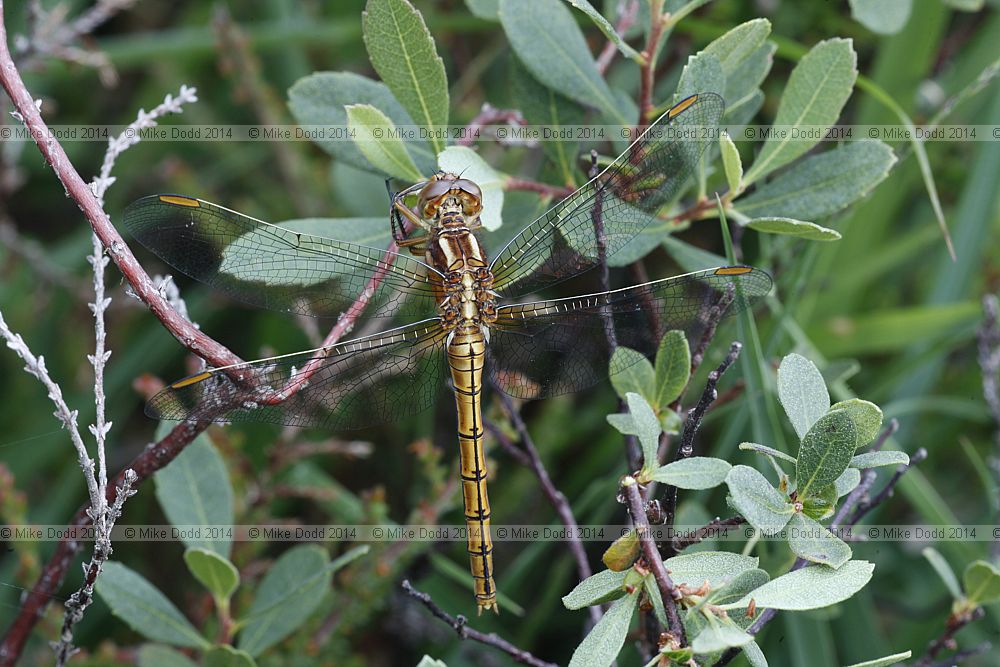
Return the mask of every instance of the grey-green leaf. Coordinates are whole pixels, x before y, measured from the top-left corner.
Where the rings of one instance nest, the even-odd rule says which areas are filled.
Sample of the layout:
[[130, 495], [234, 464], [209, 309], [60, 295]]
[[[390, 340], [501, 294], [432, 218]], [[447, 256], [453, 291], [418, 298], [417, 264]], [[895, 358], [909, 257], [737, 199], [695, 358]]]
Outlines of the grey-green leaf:
[[[774, 125], [788, 129], [805, 126], [819, 126], [824, 129], [836, 122], [845, 103], [851, 94], [857, 75], [857, 57], [850, 39], [835, 38], [818, 43], [803, 57], [792, 72], [780, 102]], [[744, 180], [749, 184], [809, 151], [821, 138], [810, 141], [793, 139], [790, 130], [779, 137], [768, 138], [759, 156], [747, 173]]]
[[465, 0], [466, 4], [473, 15], [479, 18], [496, 21], [499, 21], [499, 0]]
[[835, 569], [839, 568], [851, 559], [852, 551], [848, 545], [830, 532], [826, 527], [801, 513], [796, 513], [788, 524], [788, 545], [797, 556], [809, 561], [829, 566]]
[[643, 470], [650, 471], [654, 470], [657, 465], [657, 452], [659, 444], [659, 439], [662, 431], [659, 420], [650, 405], [641, 395], [630, 392], [626, 394], [626, 402], [635, 427], [634, 435], [638, 437], [643, 453]]
[[774, 47], [765, 43], [771, 28], [770, 22], [762, 17], [738, 25], [710, 43], [703, 51], [719, 58], [725, 80], [724, 97], [727, 103], [727, 116], [732, 122], [732, 109], [740, 104], [757, 89], [770, 67]]
[[739, 602], [727, 605], [733, 609], [748, 605], [751, 598], [756, 602], [758, 608], [767, 608], [793, 611], [823, 608], [846, 600], [864, 587], [871, 578], [875, 565], [866, 561], [849, 561], [836, 570], [823, 565], [808, 566], [781, 576], [756, 589]]
[[735, 193], [739, 191], [741, 185], [743, 173], [743, 167], [740, 154], [736, 146], [728, 132], [724, 131], [720, 133], [720, 149], [725, 173], [730, 192]]
[[438, 165], [444, 171], [460, 174], [476, 183], [481, 188], [483, 209], [480, 215], [480, 220], [487, 231], [497, 230], [501, 227], [504, 196], [502, 178], [479, 154], [470, 148], [463, 146], [452, 146], [447, 148], [438, 155]]
[[168, 599], [145, 578], [121, 563], [110, 561], [105, 564], [96, 585], [97, 592], [108, 605], [116, 616], [146, 638], [171, 645], [205, 649], [211, 644], [203, 637]]
[[202, 664], [203, 667], [255, 667], [256, 663], [253, 658], [247, 653], [227, 645], [218, 645], [209, 650], [205, 655]]
[[796, 459], [790, 455], [768, 446], [749, 442], [744, 442], [739, 445], [739, 449], [743, 450], [754, 451], [763, 454], [775, 457], [776, 458], [793, 464], [796, 463]]
[[550, 88], [586, 106], [595, 107], [624, 126], [628, 122], [608, 85], [598, 71], [592, 55], [579, 27], [563, 0], [500, 0], [500, 19], [511, 46], [521, 61], [538, 81]]
[[614, 369], [622, 369], [610, 375], [611, 384], [618, 396], [623, 400], [629, 392], [636, 393], [653, 402], [656, 398], [654, 389], [655, 377], [653, 365], [638, 351], [623, 346], [615, 349], [609, 366]]
[[707, 91], [718, 91], [723, 90], [725, 83], [725, 77], [719, 57], [703, 51], [689, 57], [681, 74], [675, 95], [674, 101], [678, 102], [692, 95]]
[[908, 650], [906, 651], [886, 656], [876, 659], [853, 664], [846, 667], [891, 667], [899, 664], [903, 661], [909, 659], [912, 655], [912, 651]]
[[889, 466], [905, 465], [909, 463], [909, 457], [905, 452], [888, 450], [869, 452], [854, 456], [850, 462], [850, 466], [854, 468], [871, 468]]
[[655, 375], [656, 391], [653, 403], [658, 409], [663, 409], [678, 399], [689, 381], [691, 365], [691, 359], [688, 341], [682, 331], [674, 330], [667, 332], [660, 341], [655, 360]]
[[777, 373], [777, 384], [779, 399], [795, 431], [801, 440], [817, 420], [829, 411], [830, 405], [829, 393], [822, 375], [812, 362], [800, 355], [792, 353], [783, 358]]
[[566, 2], [580, 10], [590, 18], [601, 31], [619, 50], [624, 56], [638, 62], [642, 60], [641, 56], [635, 49], [628, 45], [606, 18], [592, 6], [588, 0], [565, 0]]
[[227, 559], [210, 550], [197, 548], [185, 550], [184, 558], [189, 570], [202, 585], [218, 600], [228, 600], [236, 589], [239, 583], [239, 573], [235, 566]]
[[853, 421], [847, 412], [842, 410], [834, 410], [822, 416], [809, 430], [803, 438], [797, 459], [796, 474], [796, 487], [800, 499], [810, 496], [810, 492], [834, 483], [849, 465], [854, 453], [856, 438], [856, 430]]
[[432, 658], [425, 654], [418, 663], [416, 667], [447, 667], [447, 664], [443, 661], [436, 659]]
[[614, 602], [575, 650], [569, 663], [570, 667], [606, 667], [614, 661], [624, 644], [639, 597], [640, 588]]
[[912, 9], [912, 0], [849, 0], [852, 16], [857, 21], [874, 32], [885, 35], [898, 33], [902, 29], [909, 17]]
[[727, 474], [726, 483], [730, 492], [730, 503], [750, 524], [766, 535], [774, 535], [784, 528], [793, 513], [793, 508], [788, 498], [772, 486], [760, 472], [748, 466], [737, 465]]
[[857, 434], [857, 447], [859, 448], [869, 444], [879, 435], [883, 420], [882, 410], [876, 404], [855, 398], [839, 402], [831, 407], [831, 410], [841, 409], [846, 410], [854, 422]]
[[992, 564], [986, 561], [980, 560], [969, 564], [963, 574], [963, 585], [966, 596], [971, 603], [979, 605], [986, 605], [995, 603], [1000, 600], [1000, 571]]
[[656, 470], [652, 477], [654, 481], [669, 484], [679, 488], [694, 490], [699, 490], [713, 488], [723, 483], [732, 467], [728, 462], [722, 459], [707, 457], [692, 457], [681, 459], [660, 467]]
[[926, 547], [922, 550], [922, 554], [932, 567], [941, 579], [955, 600], [963, 599], [963, 594], [956, 576], [954, 572], [942, 555], [935, 549], [931, 547]]
[[751, 667], [768, 667], [768, 663], [762, 651], [756, 642], [750, 642], [742, 647], [742, 650], [750, 666]]
[[138, 650], [136, 658], [136, 664], [140, 667], [196, 667], [198, 666], [183, 654], [167, 646], [152, 644], [145, 644]]
[[352, 132], [352, 139], [359, 150], [377, 170], [405, 181], [414, 182], [419, 181], [422, 176], [395, 130], [395, 126], [389, 118], [377, 108], [364, 104], [346, 105], [348, 129]]
[[756, 568], [760, 562], [758, 558], [731, 552], [717, 551], [702, 551], [704, 552], [686, 553], [665, 560], [664, 564], [667, 568], [673, 582], [678, 585], [682, 584], [697, 587], [708, 581], [710, 587], [715, 588], [723, 586], [740, 573]]
[[890, 146], [878, 140], [865, 139], [847, 143], [828, 151], [806, 157], [796, 164], [795, 168], [784, 171], [771, 180], [758, 186], [754, 192], [739, 200], [737, 205], [740, 212], [752, 218], [785, 217], [796, 219], [820, 219], [840, 211], [863, 197], [887, 177], [896, 158]]
[[664, 627], [669, 627], [665, 609], [663, 602], [662, 595], [653, 575], [650, 573], [643, 578], [643, 589], [652, 606], [658, 622]]
[[728, 619], [717, 619], [713, 622], [709, 622], [704, 628], [694, 639], [691, 645], [696, 654], [706, 654], [724, 650], [733, 647], [741, 647], [753, 641], [753, 637]]
[[411, 117], [426, 128], [431, 136], [430, 141], [435, 154], [444, 149], [446, 141], [438, 134], [447, 130], [449, 107], [448, 84], [443, 61], [437, 53], [434, 40], [427, 28], [421, 15], [407, 0], [369, 0], [362, 15], [363, 37], [372, 65]]
[[837, 498], [845, 496], [857, 487], [861, 479], [861, 474], [859, 469], [854, 467], [848, 467], [837, 479], [834, 483]]
[[985, 0], [943, 0], [945, 4], [957, 10], [962, 11], [973, 12], [981, 10], [985, 4]]
[[767, 583], [770, 579], [767, 572], [758, 568], [753, 568], [739, 573], [725, 584], [709, 594], [707, 601], [716, 605], [722, 605], [742, 599], [754, 590]]
[[[290, 111], [300, 125], [347, 126], [345, 104], [368, 104], [380, 110], [390, 118], [396, 126], [411, 126], [415, 123], [385, 85], [360, 75], [348, 72], [320, 72], [301, 78], [288, 90]], [[373, 171], [372, 165], [359, 151], [353, 141], [338, 137], [315, 141], [317, 145], [332, 156], [362, 170]], [[422, 173], [432, 173], [435, 166], [435, 154], [423, 140], [411, 139], [406, 142], [407, 148]]]
[[[206, 435], [202, 434], [197, 437], [172, 463], [154, 474], [156, 496], [169, 522], [175, 526], [228, 526], [233, 524], [233, 494], [227, 470], [221, 457]], [[189, 530], [183, 540], [186, 547], [209, 549], [227, 558], [231, 548], [231, 539], [220, 536], [216, 539], [194, 537]], [[164, 436], [175, 424], [162, 422], [157, 431]]]
[[576, 585], [572, 591], [562, 598], [563, 605], [570, 610], [574, 610], [618, 599], [627, 593], [623, 588], [627, 571], [618, 572], [610, 570], [603, 570], [589, 577]]
[[840, 233], [812, 222], [783, 217], [765, 217], [752, 219], [744, 225], [759, 232], [790, 236], [804, 240], [819, 241], [836, 241], [842, 238]]

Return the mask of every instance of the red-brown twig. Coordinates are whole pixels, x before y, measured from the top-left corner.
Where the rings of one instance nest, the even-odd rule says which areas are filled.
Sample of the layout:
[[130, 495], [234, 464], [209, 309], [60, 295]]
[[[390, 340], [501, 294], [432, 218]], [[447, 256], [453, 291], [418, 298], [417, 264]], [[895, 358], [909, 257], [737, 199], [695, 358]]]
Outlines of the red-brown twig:
[[532, 180], [513, 177], [507, 177], [503, 183], [504, 190], [518, 190], [535, 192], [544, 196], [556, 199], [562, 199], [574, 192], [573, 188], [551, 185]]
[[[635, 22], [638, 14], [639, 0], [621, 0], [618, 21], [615, 27], [616, 32], [624, 37], [624, 33], [628, 31]], [[609, 40], [603, 48], [596, 61], [596, 65], [599, 73], [604, 74], [618, 52], [618, 48], [614, 42]]]
[[483, 633], [467, 626], [467, 619], [463, 616], [453, 617], [438, 606], [428, 594], [415, 590], [408, 580], [404, 580], [401, 585], [407, 595], [419, 601], [435, 616], [453, 628], [461, 639], [470, 639], [498, 649], [507, 654], [516, 662], [534, 667], [558, 667], [553, 663], [544, 661], [493, 633]]
[[649, 31], [646, 47], [642, 54], [645, 60], [640, 72], [639, 113], [639, 129], [646, 127], [649, 123], [654, 106], [652, 102], [652, 98], [655, 81], [655, 74], [658, 50], [664, 24], [662, 12], [663, 0], [653, 0], [650, 4], [651, 25]]

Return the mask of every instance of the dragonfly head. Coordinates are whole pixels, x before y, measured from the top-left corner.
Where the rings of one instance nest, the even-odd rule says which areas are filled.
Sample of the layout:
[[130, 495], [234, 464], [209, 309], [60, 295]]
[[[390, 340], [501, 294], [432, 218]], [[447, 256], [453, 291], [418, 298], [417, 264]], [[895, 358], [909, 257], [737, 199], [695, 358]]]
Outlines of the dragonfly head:
[[464, 214], [470, 216], [478, 214], [482, 208], [482, 192], [478, 185], [472, 181], [451, 173], [441, 171], [432, 176], [420, 192], [418, 200], [418, 209], [425, 219], [432, 219], [436, 217], [443, 204], [449, 199], [454, 199], [456, 204], [460, 206]]

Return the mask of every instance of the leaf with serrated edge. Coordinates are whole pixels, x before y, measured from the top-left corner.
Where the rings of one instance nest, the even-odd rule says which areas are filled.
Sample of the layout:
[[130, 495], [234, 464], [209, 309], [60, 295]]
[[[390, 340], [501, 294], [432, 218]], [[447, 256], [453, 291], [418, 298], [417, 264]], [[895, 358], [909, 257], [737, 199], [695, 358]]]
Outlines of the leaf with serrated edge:
[[954, 572], [942, 555], [935, 549], [931, 547], [926, 547], [922, 550], [922, 554], [932, 567], [941, 579], [955, 600], [961, 599], [963, 595], [956, 576]]
[[856, 398], [839, 402], [831, 406], [831, 410], [841, 409], [846, 410], [854, 422], [857, 433], [857, 447], [862, 447], [872, 442], [879, 434], [883, 420], [883, 412], [878, 406], [871, 402]]
[[620, 368], [621, 370], [610, 375], [611, 384], [619, 398], [624, 400], [628, 392], [636, 393], [651, 401], [654, 400], [654, 386], [655, 378], [653, 365], [639, 352], [623, 346], [615, 349], [609, 367], [614, 368]]
[[376, 71], [402, 105], [416, 121], [427, 128], [434, 152], [439, 153], [447, 143], [438, 133], [447, 131], [449, 107], [448, 83], [443, 61], [437, 52], [434, 39], [427, 28], [421, 15], [407, 0], [368, 0], [362, 16], [363, 39], [371, 62]]
[[574, 610], [618, 599], [627, 593], [623, 587], [627, 571], [618, 572], [610, 570], [604, 570], [589, 577], [576, 585], [572, 591], [561, 598], [565, 609]]
[[346, 106], [348, 128], [353, 132], [353, 140], [359, 150], [375, 168], [389, 175], [412, 183], [421, 180], [422, 176], [406, 149], [402, 141], [394, 132], [395, 126], [385, 114], [371, 105], [357, 104]]
[[830, 398], [823, 376], [812, 362], [800, 355], [792, 353], [783, 358], [777, 373], [777, 383], [779, 399], [798, 436], [801, 440], [816, 421], [830, 410]]
[[722, 459], [707, 457], [690, 457], [685, 459], [681, 459], [660, 467], [655, 472], [651, 478], [655, 481], [672, 485], [678, 488], [694, 490], [699, 490], [713, 488], [723, 483], [732, 467], [728, 462]]
[[963, 574], [963, 582], [965, 594], [971, 603], [979, 605], [987, 605], [1000, 601], [1000, 571], [993, 565], [986, 561], [980, 560], [969, 564]]
[[875, 565], [866, 561], [857, 560], [846, 563], [836, 570], [823, 565], [808, 566], [775, 578], [746, 596], [743, 600], [725, 606], [730, 609], [737, 609], [747, 606], [752, 598], [759, 609], [764, 608], [794, 611], [817, 609], [830, 606], [848, 599], [865, 586], [871, 578]]
[[502, 221], [501, 217], [504, 199], [503, 182], [501, 177], [480, 155], [470, 148], [463, 146], [450, 146], [438, 155], [438, 164], [441, 169], [447, 172], [458, 174], [476, 183], [482, 191], [482, 209], [480, 219], [485, 229], [491, 232], [500, 228]]
[[756, 218], [748, 221], [745, 226], [758, 232], [795, 237], [806, 240], [826, 242], [840, 240], [842, 237], [840, 233], [812, 222], [785, 217], [766, 217]]
[[576, 648], [569, 663], [570, 667], [606, 667], [614, 661], [624, 644], [640, 593], [640, 588], [614, 602], [609, 609]]
[[850, 466], [861, 469], [888, 466], [905, 465], [909, 463], [909, 457], [905, 452], [889, 450], [870, 452], [854, 456], [850, 462]]
[[809, 430], [803, 438], [796, 464], [796, 488], [800, 498], [807, 497], [811, 490], [820, 488], [833, 483], [848, 467], [853, 456], [856, 434], [854, 423], [846, 411], [836, 410], [823, 415]]
[[[774, 125], [780, 127], [819, 126], [824, 129], [836, 122], [844, 105], [851, 94], [857, 75], [857, 57], [850, 39], [836, 38], [820, 42], [804, 55], [791, 73], [780, 102]], [[752, 183], [809, 151], [821, 138], [811, 141], [793, 140], [790, 130], [781, 137], [768, 138], [758, 157], [745, 176], [745, 183]]]
[[794, 509], [788, 498], [772, 486], [760, 472], [748, 466], [737, 465], [727, 474], [726, 483], [730, 492], [730, 501], [733, 507], [753, 526], [766, 535], [774, 535], [782, 529], [790, 519]]
[[789, 546], [796, 555], [806, 560], [828, 566], [835, 569], [840, 567], [851, 559], [852, 551], [848, 545], [830, 532], [826, 527], [801, 513], [796, 513], [788, 524], [787, 528], [789, 535], [788, 542]]
[[666, 333], [660, 341], [655, 359], [655, 380], [656, 388], [655, 405], [659, 408], [665, 408], [676, 400], [687, 385], [690, 376], [691, 360], [689, 345], [683, 331], [672, 330]]

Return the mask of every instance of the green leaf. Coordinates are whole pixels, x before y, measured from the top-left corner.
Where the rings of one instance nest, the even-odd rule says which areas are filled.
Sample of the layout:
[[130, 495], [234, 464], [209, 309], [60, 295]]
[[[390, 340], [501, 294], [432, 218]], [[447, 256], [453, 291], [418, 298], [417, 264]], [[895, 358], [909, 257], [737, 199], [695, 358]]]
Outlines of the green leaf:
[[470, 148], [463, 146], [452, 146], [447, 148], [438, 155], [438, 165], [442, 170], [457, 174], [463, 174], [463, 177], [473, 181], [481, 188], [483, 208], [479, 218], [487, 231], [497, 230], [501, 226], [504, 197], [502, 178], [480, 155]]
[[973, 12], [981, 10], [984, 6], [985, 0], [943, 0], [946, 5], [960, 11]]
[[796, 164], [794, 169], [786, 170], [767, 182], [759, 185], [754, 192], [739, 200], [737, 206], [740, 212], [752, 218], [785, 217], [796, 219], [820, 219], [836, 213], [862, 198], [887, 177], [896, 159], [891, 147], [881, 141], [864, 139], [844, 144], [828, 151], [806, 157]]
[[140, 667], [196, 667], [198, 666], [183, 654], [167, 646], [152, 644], [145, 644], [139, 650], [136, 657], [136, 664]]
[[[838, 492], [837, 482], [822, 488], [806, 497], [802, 499], [803, 508], [802, 513], [808, 517], [817, 521], [821, 521], [833, 515], [837, 501], [839, 497]], [[860, 474], [856, 469], [848, 468], [845, 473], [838, 477], [838, 481], [852, 469], [858, 474], [860, 479]]]
[[420, 13], [406, 0], [368, 0], [362, 19], [363, 38], [371, 62], [376, 71], [402, 105], [417, 123], [424, 126], [430, 135], [430, 142], [435, 154], [444, 149], [447, 141], [439, 134], [447, 132], [449, 105], [448, 84], [443, 61], [437, 54], [435, 43]]
[[753, 451], [763, 454], [772, 456], [778, 459], [795, 464], [797, 459], [785, 453], [770, 447], [756, 443], [744, 442], [739, 445], [739, 449]]
[[845, 496], [857, 487], [861, 479], [861, 472], [855, 467], [848, 467], [837, 479], [834, 483], [837, 498]]
[[[535, 125], [547, 125], [558, 128], [583, 124], [585, 116], [584, 109], [580, 105], [550, 88], [539, 83], [518, 58], [512, 56], [510, 77], [512, 98], [528, 122]], [[546, 155], [558, 165], [562, 183], [575, 184], [578, 143], [570, 139], [554, 141], [542, 141], [541, 146]]]
[[852, 551], [848, 545], [830, 532], [826, 527], [801, 513], [797, 513], [788, 524], [788, 544], [792, 551], [798, 556], [806, 560], [838, 569], [851, 559]]
[[736, 26], [706, 46], [704, 53], [713, 55], [719, 60], [725, 80], [723, 96], [727, 103], [727, 117], [732, 118], [732, 110], [737, 107], [756, 90], [770, 69], [774, 46], [764, 43], [771, 31], [771, 24], [767, 19], [758, 18]]
[[643, 579], [643, 589], [653, 608], [654, 614], [660, 624], [664, 627], [670, 627], [663, 602], [661, 593], [653, 575], [648, 573]]
[[720, 135], [720, 148], [727, 182], [730, 192], [734, 193], [739, 192], [743, 174], [743, 167], [740, 154], [735, 144], [729, 135], [727, 131], [722, 131]]
[[655, 413], [644, 398], [635, 392], [627, 392], [626, 397], [626, 403], [628, 403], [630, 420], [621, 419], [622, 415], [609, 415], [607, 419], [611, 425], [624, 434], [638, 436], [644, 457], [643, 470], [651, 472], [658, 465], [656, 457], [661, 429], [659, 421]]
[[682, 71], [674, 98], [675, 103], [680, 101], [692, 95], [707, 91], [719, 91], [724, 89], [725, 83], [725, 76], [720, 62], [717, 56], [703, 51], [689, 57]]
[[751, 667], [768, 667], [768, 663], [763, 653], [756, 642], [751, 642], [742, 647], [742, 650], [750, 666]]
[[891, 667], [900, 663], [904, 660], [909, 659], [912, 655], [912, 651], [906, 651], [886, 656], [881, 658], [849, 665], [848, 667]]
[[796, 488], [800, 499], [808, 497], [810, 492], [834, 483], [849, 465], [855, 449], [856, 433], [854, 423], [846, 411], [836, 410], [823, 415], [809, 430], [803, 438], [797, 459], [796, 474]]
[[440, 660], [432, 658], [425, 654], [418, 663], [416, 667], [447, 667], [446, 663]]
[[[818, 126], [825, 128], [836, 122], [845, 103], [852, 91], [857, 74], [857, 58], [850, 39], [835, 38], [818, 43], [801, 59], [792, 72], [780, 102], [774, 125], [780, 127]], [[806, 141], [791, 138], [792, 132], [788, 131], [783, 136], [768, 138], [757, 159], [745, 176], [745, 183], [752, 183], [807, 152], [821, 139]]]
[[353, 132], [353, 140], [359, 150], [375, 168], [386, 174], [406, 181], [415, 182], [421, 180], [422, 176], [406, 149], [401, 139], [396, 135], [395, 126], [389, 118], [378, 109], [370, 105], [357, 104], [346, 106], [348, 129]]
[[868, 401], [855, 398], [839, 402], [832, 406], [830, 410], [846, 410], [854, 422], [857, 435], [857, 447], [859, 448], [869, 444], [879, 435], [883, 420], [882, 410], [876, 405]]
[[685, 553], [665, 560], [664, 564], [667, 568], [673, 582], [677, 585], [700, 586], [707, 581], [712, 589], [723, 586], [742, 572], [757, 568], [759, 562], [758, 558], [730, 552], [718, 551], [702, 551], [704, 552]]
[[640, 550], [640, 543], [636, 529], [631, 529], [625, 534], [615, 540], [602, 555], [602, 561], [611, 571], [620, 572], [628, 570], [638, 557]]
[[121, 563], [110, 561], [104, 564], [101, 576], [97, 579], [96, 590], [111, 609], [112, 613], [127, 624], [134, 630], [148, 639], [177, 646], [205, 649], [211, 645], [168, 599], [145, 578]]
[[210, 550], [197, 548], [185, 550], [184, 558], [189, 570], [195, 577], [213, 596], [218, 601], [228, 601], [239, 584], [239, 573], [235, 566], [227, 559]]
[[823, 565], [808, 566], [776, 578], [747, 595], [743, 600], [726, 606], [729, 608], [741, 608], [747, 606], [752, 598], [758, 607], [792, 611], [818, 609], [844, 601], [863, 588], [871, 578], [875, 565], [866, 561], [849, 561], [836, 570]]
[[613, 369], [620, 369], [610, 375], [611, 384], [618, 396], [624, 401], [628, 392], [639, 394], [651, 401], [655, 400], [655, 378], [653, 365], [640, 353], [630, 348], [622, 346], [615, 349], [609, 365]]
[[500, 0], [500, 19], [513, 51], [535, 78], [544, 85], [585, 106], [597, 108], [620, 124], [629, 124], [611, 90], [599, 72], [583, 35], [571, 12], [561, 0]]
[[1000, 601], [1000, 571], [992, 564], [986, 561], [980, 560], [969, 564], [963, 574], [963, 588], [970, 603], [978, 605], [987, 605]]
[[[349, 72], [319, 72], [299, 79], [289, 90], [289, 108], [299, 125], [347, 126], [345, 106], [349, 104], [368, 104], [382, 111], [397, 127], [414, 125], [413, 120], [383, 83]], [[373, 171], [373, 166], [360, 152], [353, 141], [346, 141], [341, 137], [316, 140], [318, 146], [332, 156], [362, 170]], [[435, 154], [424, 140], [415, 138], [406, 141], [407, 149], [416, 163], [421, 173], [432, 173], [435, 165]]]
[[931, 547], [925, 547], [922, 551], [922, 555], [924, 556], [941, 579], [955, 600], [959, 600], [964, 597], [955, 574], [942, 555], [935, 549]]
[[288, 550], [278, 559], [265, 576], [257, 590], [256, 596], [246, 616], [238, 621], [240, 627], [238, 648], [255, 657], [271, 646], [289, 635], [308, 619], [330, 590], [331, 575], [336, 571], [368, 551], [368, 547], [354, 548], [330, 563], [327, 551], [315, 545], [300, 545]]
[[902, 29], [909, 17], [912, 9], [912, 0], [849, 0], [852, 17], [857, 21], [875, 33], [884, 34], [896, 34]]
[[623, 587], [626, 575], [625, 571], [619, 572], [608, 570], [604, 570], [589, 577], [575, 586], [571, 592], [562, 598], [563, 605], [566, 609], [575, 610], [594, 605], [615, 600], [627, 594]]
[[909, 463], [909, 457], [905, 452], [897, 451], [877, 451], [860, 454], [853, 457], [850, 462], [850, 467], [863, 469], [877, 467], [905, 465]]
[[624, 644], [641, 590], [637, 589], [625, 597], [615, 601], [575, 650], [569, 663], [570, 667], [607, 667], [614, 661]]
[[691, 365], [690, 349], [683, 331], [673, 330], [667, 332], [660, 341], [655, 360], [655, 381], [656, 389], [654, 403], [656, 407], [661, 409], [668, 406], [678, 399], [689, 381]]
[[202, 663], [203, 667], [255, 667], [256, 663], [253, 658], [247, 653], [227, 645], [218, 645], [209, 650], [205, 655]]
[[[354, 217], [352, 218], [306, 218], [281, 221], [278, 226], [303, 234], [317, 236], [374, 247], [386, 247], [391, 239], [391, 232], [384, 217]], [[281, 285], [315, 284], [315, 279], [311, 282], [303, 282], [309, 279], [275, 276]], [[233, 275], [240, 275], [239, 267], [235, 266], [235, 260], [246, 261], [248, 250], [245, 250], [229, 260], [231, 270], [226, 270]], [[235, 244], [230, 244], [223, 252], [225, 265], [228, 251]], [[288, 273], [303, 273], [305, 272], [288, 271]], [[386, 207], [389, 200], [386, 196]], [[383, 181], [383, 197], [385, 194]]]
[[814, 364], [803, 356], [792, 353], [783, 358], [777, 373], [777, 384], [779, 399], [796, 433], [801, 440], [817, 420], [827, 413], [830, 408], [830, 398], [824, 379]]
[[479, 18], [496, 21], [499, 21], [499, 0], [465, 0], [466, 4], [473, 15]]
[[565, 0], [566, 2], [580, 10], [589, 17], [605, 36], [608, 40], [615, 44], [615, 45], [624, 56], [637, 62], [641, 63], [643, 59], [641, 55], [625, 42], [608, 20], [599, 12], [586, 0]]
[[669, 484], [682, 489], [699, 490], [713, 488], [723, 483], [732, 467], [728, 462], [722, 459], [707, 457], [691, 457], [685, 459], [681, 459], [660, 467], [656, 470], [652, 477], [654, 481]]
[[790, 236], [813, 241], [836, 241], [842, 238], [841, 234], [834, 230], [820, 226], [815, 223], [784, 217], [766, 217], [752, 219], [744, 225], [759, 232]]
[[696, 654], [706, 654], [724, 650], [731, 647], [740, 647], [753, 641], [753, 637], [737, 626], [730, 619], [716, 619], [708, 623], [705, 627], [694, 639], [691, 645]]
[[710, 604], [721, 605], [740, 600], [770, 580], [769, 573], [756, 567], [739, 573], [725, 584], [709, 594], [706, 599]]
[[[168, 521], [175, 526], [229, 526], [234, 522], [233, 492], [224, 462], [206, 435], [200, 435], [177, 456], [174, 461], [154, 475], [156, 497]], [[196, 538], [188, 531], [182, 540], [187, 548], [203, 548], [211, 550], [227, 558], [231, 548], [231, 540], [221, 536], [217, 539]], [[175, 424], [162, 421], [156, 433], [165, 435]]]
[[730, 504], [753, 526], [766, 535], [775, 535], [786, 525], [794, 511], [789, 499], [771, 485], [765, 477], [755, 469], [747, 466], [737, 465], [727, 474], [726, 483], [730, 492]]

